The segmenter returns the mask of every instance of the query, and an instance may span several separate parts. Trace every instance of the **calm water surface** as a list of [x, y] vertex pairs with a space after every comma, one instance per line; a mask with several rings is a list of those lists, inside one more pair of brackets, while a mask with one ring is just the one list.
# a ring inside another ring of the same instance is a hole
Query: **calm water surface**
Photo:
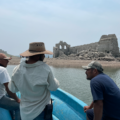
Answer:
[[[90, 89], [90, 81], [86, 80], [85, 70], [84, 70], [81, 68], [58, 68], [51, 66], [50, 66], [52, 70], [55, 77], [59, 80], [60, 84], [60, 88], [68, 92], [78, 98], [84, 102], [89, 105], [92, 101], [92, 97]], [[108, 69], [106, 68], [104, 72], [105, 73], [111, 77], [115, 82], [118, 86], [120, 89], [120, 69], [116, 69], [108, 68]], [[14, 67], [16, 66], [14, 65], [10, 65], [7, 67], [8, 73], [9, 71], [10, 76], [12, 76], [12, 72]]]

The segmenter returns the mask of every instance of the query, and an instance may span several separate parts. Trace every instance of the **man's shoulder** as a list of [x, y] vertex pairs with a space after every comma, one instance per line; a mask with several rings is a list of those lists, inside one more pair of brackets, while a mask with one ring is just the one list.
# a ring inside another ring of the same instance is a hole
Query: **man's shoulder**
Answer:
[[102, 73], [100, 74], [99, 74], [92, 79], [94, 80], [104, 78], [107, 76], [106, 74]]
[[19, 69], [20, 65], [21, 64], [17, 65], [13, 70], [13, 74], [14, 73]]
[[8, 70], [4, 67], [0, 66], [0, 71], [2, 72], [6, 72]]
[[43, 62], [43, 66], [44, 64], [46, 67], [50, 67], [45, 63], [47, 62]]
[[7, 68], [0, 66], [0, 70], [5, 70]]
[[0, 75], [1, 81], [0, 79], [1, 82], [0, 83], [2, 84], [10, 81], [10, 77], [8, 73], [6, 68], [5, 67], [1, 67], [0, 65]]
[[109, 82], [110, 84], [113, 80], [107, 75], [103, 73], [102, 73], [98, 75], [91, 80], [91, 85], [96, 84], [105, 85], [107, 85], [105, 84]]
[[43, 64], [45, 68], [50, 69], [49, 65], [47, 65], [44, 61]]
[[93, 78], [92, 77], [91, 84], [95, 83], [99, 83], [100, 82], [101, 83], [103, 79], [104, 82], [104, 78], [105, 80], [107, 75], [103, 73], [102, 73], [98, 75]]
[[20, 64], [16, 66], [15, 65], [14, 70], [15, 70], [19, 68], [20, 66]]

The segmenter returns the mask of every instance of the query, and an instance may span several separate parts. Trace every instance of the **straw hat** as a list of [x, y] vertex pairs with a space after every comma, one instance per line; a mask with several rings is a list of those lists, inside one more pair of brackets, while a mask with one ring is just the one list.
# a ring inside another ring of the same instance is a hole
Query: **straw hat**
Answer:
[[33, 56], [39, 54], [52, 54], [50, 55], [54, 54], [52, 52], [45, 49], [45, 46], [43, 42], [32, 42], [34, 43], [30, 43], [29, 46], [29, 50], [26, 51], [20, 54], [20, 56], [26, 57]]

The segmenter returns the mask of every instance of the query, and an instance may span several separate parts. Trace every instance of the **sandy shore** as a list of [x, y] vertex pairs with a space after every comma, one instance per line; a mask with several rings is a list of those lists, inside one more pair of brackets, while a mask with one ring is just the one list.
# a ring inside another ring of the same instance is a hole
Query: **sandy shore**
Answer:
[[[52, 58], [45, 58], [45, 60], [44, 61], [49, 65], [57, 67], [67, 67], [78, 68], [82, 68], [80, 67], [85, 66], [91, 62], [93, 60], [64, 60]], [[111, 67], [114, 68], [112, 67], [116, 68], [120, 68], [120, 62], [116, 61], [97, 61], [101, 63], [103, 67]]]
[[18, 65], [20, 62], [21, 58], [17, 57], [11, 57], [13, 58], [9, 61], [8, 65]]
[[[92, 61], [90, 60], [65, 60], [53, 58], [46, 58], [45, 57], [44, 62], [47, 62], [45, 63], [51, 66], [58, 67], [69, 67], [76, 68], [80, 68], [85, 65], [86, 65]], [[103, 67], [111, 67], [114, 68], [112, 67], [116, 68], [120, 68], [120, 62], [116, 61], [97, 61], [101, 63]], [[10, 59], [9, 65], [18, 65], [20, 62], [20, 58], [18, 57], [13, 57], [11, 61]]]

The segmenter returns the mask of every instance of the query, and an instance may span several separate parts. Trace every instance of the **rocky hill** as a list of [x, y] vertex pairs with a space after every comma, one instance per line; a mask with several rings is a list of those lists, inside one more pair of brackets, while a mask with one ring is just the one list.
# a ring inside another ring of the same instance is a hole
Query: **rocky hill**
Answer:
[[12, 55], [7, 53], [7, 51], [5, 51], [1, 49], [0, 48], [0, 53], [4, 53], [6, 56], [10, 57], [14, 56]]

